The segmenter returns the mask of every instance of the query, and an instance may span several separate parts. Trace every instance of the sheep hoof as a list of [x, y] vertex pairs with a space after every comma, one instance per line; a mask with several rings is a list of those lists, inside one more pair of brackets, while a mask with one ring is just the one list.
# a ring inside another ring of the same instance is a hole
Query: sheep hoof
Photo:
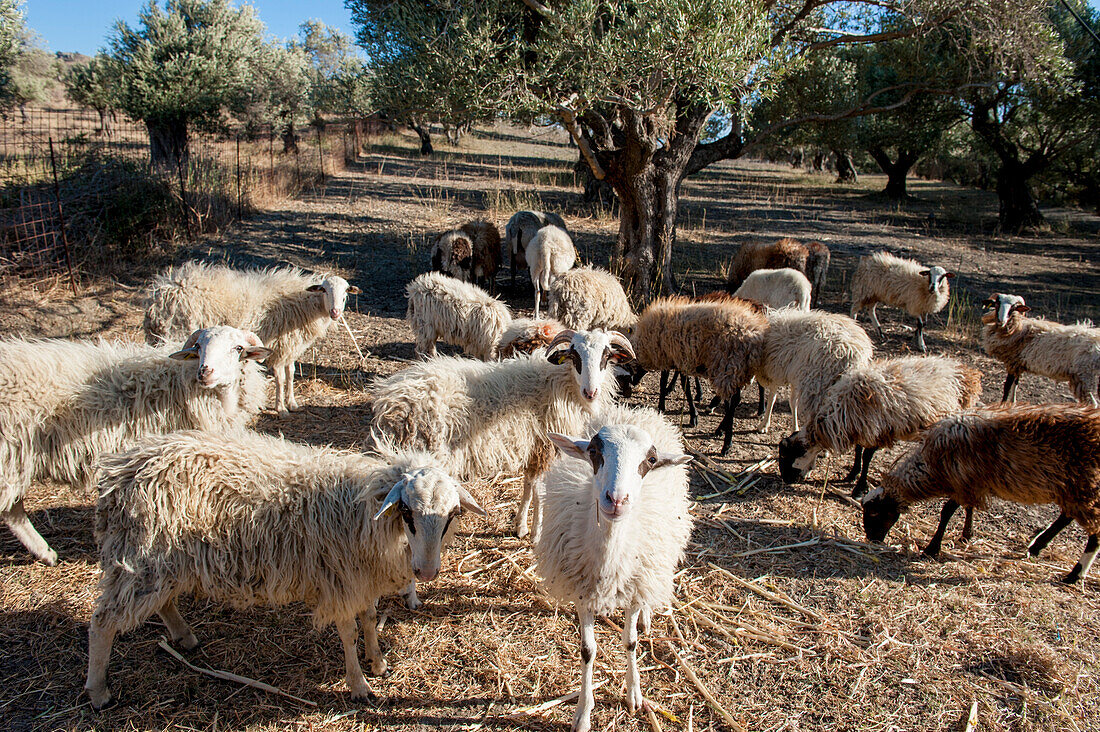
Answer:
[[292, 403], [288, 404], [288, 410], [291, 412], [297, 412], [301, 410], [301, 407], [296, 403]]
[[84, 688], [91, 702], [93, 709], [97, 711], [101, 711], [114, 705], [115, 702], [109, 689], [106, 687], [100, 690], [95, 690], [88, 688]]
[[365, 688], [356, 690], [351, 693], [351, 697], [352, 701], [360, 703], [368, 703], [372, 704], [378, 702], [378, 697], [369, 688]]
[[628, 712], [633, 714], [644, 707], [644, 700], [640, 688], [631, 690], [627, 690], [626, 697], [626, 704]]
[[526, 524], [520, 524], [515, 527], [516, 535], [519, 538], [524, 538], [529, 535], [529, 530]]
[[189, 632], [182, 638], [175, 641], [181, 648], [187, 651], [193, 651], [199, 648], [200, 643], [193, 633]]
[[693, 418], [689, 418], [687, 425], [689, 428], [693, 428], [697, 427], [699, 422], [698, 417]]
[[1073, 585], [1079, 582], [1081, 578], [1081, 567], [1078, 562], [1073, 568], [1061, 581], [1065, 584], [1069, 585]]
[[39, 558], [41, 562], [48, 566], [52, 567], [57, 566], [58, 560], [56, 551], [49, 549], [41, 556]]
[[277, 409], [277, 417], [280, 419], [285, 419], [290, 416], [290, 412], [285, 408]]
[[380, 677], [387, 675], [388, 671], [389, 671], [388, 664], [385, 659], [380, 659], [376, 661], [373, 660], [369, 661], [371, 668], [371, 673], [373, 676]]

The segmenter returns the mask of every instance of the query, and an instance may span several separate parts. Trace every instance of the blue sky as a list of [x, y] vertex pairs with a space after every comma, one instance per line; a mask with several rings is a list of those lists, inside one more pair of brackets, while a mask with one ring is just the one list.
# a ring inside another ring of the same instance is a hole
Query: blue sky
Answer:
[[[133, 25], [145, 0], [30, 0], [24, 3], [28, 25], [42, 37], [50, 51], [75, 51], [91, 55], [105, 45], [105, 38], [117, 19], [122, 19]], [[344, 7], [343, 0], [310, 0], [304, 3], [291, 0], [254, 0], [250, 3], [255, 6], [270, 35], [282, 38], [294, 37], [301, 22], [315, 17], [353, 36], [349, 11]]]

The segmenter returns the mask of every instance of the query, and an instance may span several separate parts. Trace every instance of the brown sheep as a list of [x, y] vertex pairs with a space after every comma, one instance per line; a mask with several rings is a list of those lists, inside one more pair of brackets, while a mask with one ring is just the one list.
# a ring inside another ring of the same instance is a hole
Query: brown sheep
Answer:
[[793, 268], [806, 275], [809, 252], [806, 246], [791, 238], [785, 238], [773, 243], [759, 242], [747, 242], [740, 247], [731, 264], [727, 288], [730, 292], [734, 292], [751, 272], [760, 269], [770, 269]]
[[488, 221], [472, 221], [439, 236], [432, 247], [432, 271], [442, 272], [465, 282], [472, 282], [486, 288], [491, 294], [495, 292], [495, 277], [501, 263], [501, 238], [498, 228]]

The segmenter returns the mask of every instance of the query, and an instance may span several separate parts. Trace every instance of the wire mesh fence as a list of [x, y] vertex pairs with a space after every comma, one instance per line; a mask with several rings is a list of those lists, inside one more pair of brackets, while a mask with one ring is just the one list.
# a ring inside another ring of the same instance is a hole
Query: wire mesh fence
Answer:
[[191, 133], [186, 157], [172, 165], [151, 165], [149, 133], [144, 125], [117, 114], [100, 114], [93, 110], [29, 108], [25, 112], [0, 121], [0, 278], [15, 276], [42, 279], [67, 275], [75, 291], [81, 273], [118, 258], [133, 255], [152, 244], [216, 231], [267, 202], [325, 186], [326, 179], [344, 168], [378, 131], [360, 121], [340, 121], [281, 131], [269, 125], [249, 125], [226, 129], [218, 133]]

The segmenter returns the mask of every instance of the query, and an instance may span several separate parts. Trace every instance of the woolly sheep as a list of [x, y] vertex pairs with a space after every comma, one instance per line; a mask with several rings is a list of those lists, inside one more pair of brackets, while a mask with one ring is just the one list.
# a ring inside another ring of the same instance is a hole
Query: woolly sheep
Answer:
[[882, 541], [901, 513], [912, 505], [939, 497], [946, 497], [938, 528], [923, 553], [937, 557], [947, 524], [960, 505], [970, 509], [984, 507], [992, 496], [1023, 504], [1054, 503], [1062, 510], [1056, 520], [1028, 544], [1028, 554], [1036, 557], [1066, 525], [1076, 520], [1089, 536], [1082, 556], [1063, 581], [1073, 584], [1087, 575], [1100, 543], [1100, 410], [1074, 405], [1001, 406], [949, 416], [928, 430], [918, 444], [883, 478], [882, 487], [868, 494], [863, 504], [863, 522], [869, 541]]
[[110, 702], [106, 673], [114, 636], [136, 627], [156, 612], [166, 625], [173, 641], [190, 650], [199, 643], [177, 609], [178, 596], [192, 593], [243, 607], [303, 602], [312, 609], [315, 626], [335, 623], [343, 645], [347, 684], [353, 698], [361, 701], [371, 694], [358, 661], [356, 615], [361, 622], [373, 673], [384, 673], [387, 666], [377, 643], [376, 599], [402, 587], [414, 576], [429, 581], [439, 573], [441, 547], [461, 510], [485, 514], [467, 491], [423, 453], [392, 453], [383, 458], [291, 443], [275, 437], [243, 431], [219, 436], [187, 431], [149, 440], [128, 451], [103, 457], [96, 520], [101, 572], [98, 600], [89, 626], [89, 665], [85, 688], [96, 709]]
[[495, 289], [495, 278], [501, 262], [501, 240], [499, 231], [495, 225], [486, 221], [473, 221], [439, 236], [433, 244], [431, 252], [432, 271], [445, 274], [465, 282], [472, 282], [483, 287], [492, 293]]
[[923, 334], [925, 316], [942, 310], [948, 302], [950, 295], [949, 281], [956, 275], [938, 266], [924, 268], [914, 260], [900, 258], [886, 252], [877, 252], [872, 255], [860, 257], [851, 285], [851, 317], [855, 320], [860, 310], [869, 307], [871, 320], [881, 339], [884, 335], [876, 313], [877, 304], [881, 303], [904, 310], [916, 319], [915, 345], [923, 354], [926, 350]]
[[851, 496], [858, 498], [866, 492], [868, 467], [876, 450], [890, 447], [899, 441], [913, 441], [923, 431], [943, 417], [974, 406], [981, 394], [981, 372], [952, 359], [931, 357], [906, 357], [880, 361], [847, 372], [826, 391], [821, 406], [801, 430], [782, 440], [779, 446], [779, 470], [786, 483], [800, 482], [812, 468], [819, 454], [825, 450], [841, 455], [855, 446], [857, 459], [845, 481], [859, 477]]
[[809, 252], [805, 246], [792, 238], [785, 238], [775, 242], [767, 242], [753, 241], [742, 244], [731, 263], [727, 288], [731, 292], [735, 291], [753, 271], [761, 269], [775, 269], [790, 268], [806, 273]]
[[550, 225], [540, 229], [528, 244], [526, 253], [535, 294], [534, 317], [538, 320], [540, 313], [541, 292], [549, 290], [554, 280], [574, 266], [577, 257], [575, 248], [566, 230]]
[[808, 252], [805, 274], [812, 285], [812, 296], [811, 307], [817, 307], [826, 282], [831, 256], [829, 248], [821, 242], [812, 241], [805, 244]]
[[630, 302], [618, 278], [607, 270], [588, 266], [574, 268], [560, 275], [551, 284], [548, 297], [551, 316], [561, 321], [566, 327], [577, 330], [603, 329], [614, 330], [628, 334], [632, 331], [637, 318], [631, 307]]
[[[372, 432], [402, 447], [416, 447], [448, 455], [452, 472], [463, 481], [504, 472], [524, 474], [524, 488], [515, 519], [516, 535], [527, 536], [527, 513], [536, 496], [536, 483], [551, 460], [552, 448], [545, 436], [546, 431], [578, 432], [591, 413], [598, 413], [614, 401], [616, 389], [614, 379], [607, 378], [614, 364], [635, 358], [628, 339], [616, 332], [575, 332], [567, 329], [559, 332], [544, 355], [520, 356], [505, 361], [490, 363], [444, 357], [430, 359], [373, 383], [368, 391], [372, 408]], [[535, 533], [539, 522], [536, 502]]]
[[433, 272], [421, 274], [405, 287], [408, 300], [406, 319], [415, 335], [417, 355], [429, 357], [436, 355], [436, 340], [462, 347], [466, 354], [482, 360], [496, 359], [498, 341], [511, 320], [511, 312], [505, 304], [475, 285], [464, 282], [444, 274]]
[[244, 271], [196, 262], [190, 262], [169, 269], [154, 278], [144, 322], [146, 341], [152, 344], [183, 338], [195, 329], [218, 325], [227, 325], [255, 332], [271, 351], [266, 363], [272, 370], [275, 381], [275, 407], [281, 417], [299, 409], [294, 392], [295, 363], [308, 347], [324, 336], [331, 324], [342, 316], [348, 295], [361, 292], [341, 277], [309, 275], [294, 267]]
[[1016, 388], [1022, 373], [1030, 372], [1070, 384], [1075, 398], [1084, 405], [1098, 406], [1096, 391], [1100, 382], [1100, 330], [1087, 324], [1063, 325], [1024, 316], [1030, 309], [1019, 296], [994, 293], [984, 305], [995, 310], [983, 316], [981, 338], [985, 352], [1006, 365], [1007, 374], [1002, 401], [1016, 402]]
[[689, 426], [695, 426], [699, 420], [687, 381], [687, 375], [701, 375], [709, 380], [718, 396], [725, 402], [725, 415], [715, 434], [724, 435], [722, 454], [726, 454], [731, 447], [734, 412], [740, 401], [740, 391], [750, 381], [762, 358], [767, 321], [759, 306], [749, 301], [734, 299], [724, 302], [692, 302], [683, 298], [674, 297], [656, 300], [642, 312], [631, 340], [640, 367], [647, 370], [675, 370], [680, 372], [683, 387], [688, 399], [690, 415]]
[[530, 241], [541, 228], [548, 225], [553, 225], [567, 231], [567, 228], [561, 216], [555, 213], [548, 213], [527, 210], [518, 212], [511, 217], [507, 223], [505, 236], [510, 253], [511, 279], [512, 286], [515, 286], [517, 268], [528, 268], [526, 250]]
[[593, 626], [597, 615], [607, 616], [620, 609], [625, 612], [622, 640], [626, 655], [626, 704], [631, 713], [642, 707], [643, 698], [636, 658], [639, 617], [670, 604], [673, 594], [673, 573], [683, 558], [692, 527], [688, 498], [687, 461], [679, 431], [654, 410], [614, 407], [591, 421], [583, 432], [590, 440], [550, 433], [550, 437], [563, 453], [552, 465], [545, 479], [543, 531], [535, 546], [538, 568], [552, 596], [576, 605], [581, 640], [582, 678], [572, 729], [587, 732], [593, 707], [593, 665], [597, 650]]
[[738, 289], [733, 293], [734, 297], [754, 300], [773, 309], [789, 307], [807, 312], [810, 308], [811, 292], [811, 282], [805, 275], [795, 269], [784, 268], [782, 269], [760, 269], [750, 273]]
[[121, 343], [13, 339], [0, 341], [0, 359], [6, 365], [0, 385], [0, 515], [13, 533], [36, 558], [53, 567], [58, 557], [32, 525], [24, 509], [24, 497], [32, 481], [48, 478], [85, 489], [91, 481], [94, 461], [100, 454], [118, 449], [146, 435], [190, 428], [211, 430], [244, 424], [260, 410], [266, 384], [255, 361], [269, 354], [255, 334], [224, 326], [195, 331], [180, 350]]
[[770, 394], [766, 411], [760, 426], [762, 432], [768, 431], [779, 388], [786, 385], [791, 386], [791, 407], [797, 431], [799, 416], [811, 421], [824, 400], [824, 394], [835, 381], [850, 370], [868, 365], [873, 355], [873, 346], [865, 331], [853, 320], [845, 316], [813, 310], [808, 312], [785, 309], [769, 313], [763, 357], [755, 375], [759, 383]]
[[526, 318], [514, 318], [505, 329], [500, 339], [498, 350], [498, 355], [501, 359], [512, 358], [520, 354], [531, 354], [540, 349], [547, 349], [558, 333], [565, 329], [564, 325], [557, 320], [544, 318], [537, 320]]

